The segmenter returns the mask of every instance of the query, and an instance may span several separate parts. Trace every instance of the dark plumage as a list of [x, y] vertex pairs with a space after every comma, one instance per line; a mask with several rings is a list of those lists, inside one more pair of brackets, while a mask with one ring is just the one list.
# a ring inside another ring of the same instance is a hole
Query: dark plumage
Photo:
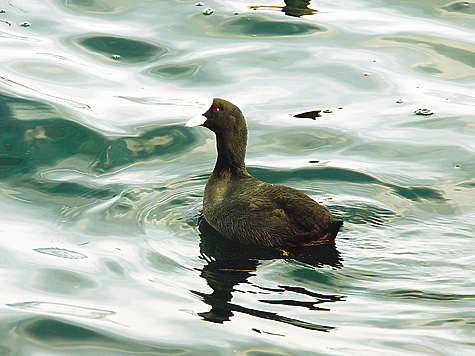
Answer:
[[255, 245], [275, 247], [295, 246], [309, 244], [321, 244], [334, 241], [342, 222], [334, 220], [330, 211], [303, 193], [292, 188], [263, 182], [251, 176], [247, 171], [244, 163], [247, 141], [247, 126], [241, 111], [237, 106], [225, 100], [215, 98], [205, 113], [195, 116], [187, 122], [186, 126], [205, 126], [216, 134], [218, 155], [216, 165], [206, 185], [203, 202], [203, 214], [208, 223], [223, 235], [247, 245]]

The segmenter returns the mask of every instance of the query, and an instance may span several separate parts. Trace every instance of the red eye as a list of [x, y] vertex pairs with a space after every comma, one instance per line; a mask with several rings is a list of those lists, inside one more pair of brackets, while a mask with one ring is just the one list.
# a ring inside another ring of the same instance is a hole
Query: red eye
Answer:
[[215, 113], [219, 112], [219, 108], [215, 108], [214, 111]]

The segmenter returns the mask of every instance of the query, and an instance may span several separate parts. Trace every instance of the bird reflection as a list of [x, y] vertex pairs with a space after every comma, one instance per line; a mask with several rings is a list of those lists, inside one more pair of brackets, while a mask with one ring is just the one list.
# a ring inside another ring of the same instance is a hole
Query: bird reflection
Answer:
[[304, 15], [311, 15], [319, 11], [308, 7], [311, 1], [309, 0], [284, 0], [285, 6], [270, 6], [264, 5], [250, 6], [248, 7], [255, 10], [263, 8], [276, 8], [280, 9], [288, 16], [296, 17], [300, 17]]
[[[280, 285], [276, 288], [262, 287], [248, 281], [249, 277], [256, 275], [257, 268], [260, 260], [281, 259], [294, 259], [318, 268], [327, 265], [335, 267], [341, 267], [341, 258], [334, 244], [294, 248], [290, 251], [283, 251], [257, 246], [247, 246], [228, 240], [215, 230], [202, 218], [199, 224], [201, 258], [208, 262], [201, 270], [201, 275], [213, 291], [209, 294], [196, 291], [190, 291], [199, 297], [205, 303], [211, 306], [211, 310], [198, 314], [205, 320], [210, 322], [221, 323], [231, 320], [235, 312], [242, 313], [265, 319], [281, 322], [308, 329], [322, 331], [330, 331], [335, 327], [316, 324], [283, 316], [278, 314], [261, 310], [248, 308], [231, 302], [237, 286], [241, 284], [250, 284], [257, 289], [256, 294], [261, 295], [282, 294], [286, 292], [305, 297], [306, 301], [302, 301], [291, 299], [260, 299], [261, 303], [303, 307], [312, 310], [330, 310], [321, 306], [325, 304], [344, 300], [345, 296], [326, 295], [313, 292], [300, 287]], [[308, 301], [309, 296], [312, 300]]]

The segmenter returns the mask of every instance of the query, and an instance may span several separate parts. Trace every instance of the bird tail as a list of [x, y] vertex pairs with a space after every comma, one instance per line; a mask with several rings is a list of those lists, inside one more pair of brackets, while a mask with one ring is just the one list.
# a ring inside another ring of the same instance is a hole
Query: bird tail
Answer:
[[301, 234], [296, 235], [289, 241], [288, 241], [290, 245], [298, 245], [302, 246], [309, 245], [307, 246], [321, 245], [330, 243], [334, 243], [336, 237], [338, 233], [340, 228], [343, 224], [343, 221], [333, 221], [324, 231], [316, 233], [316, 231], [313, 231]]

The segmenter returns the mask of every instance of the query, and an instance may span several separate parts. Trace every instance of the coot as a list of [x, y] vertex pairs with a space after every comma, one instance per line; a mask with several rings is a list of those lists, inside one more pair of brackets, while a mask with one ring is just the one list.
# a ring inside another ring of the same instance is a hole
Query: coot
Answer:
[[251, 176], [247, 171], [244, 163], [247, 141], [247, 128], [245, 119], [240, 109], [229, 101], [215, 98], [202, 114], [196, 115], [185, 124], [189, 127], [203, 125], [215, 133], [217, 142], [217, 160], [213, 171], [205, 187], [203, 202], [204, 217], [209, 224], [224, 236], [247, 245], [255, 245], [282, 248], [286, 246], [314, 245], [333, 242], [343, 222], [335, 220], [329, 210], [301, 192], [289, 187], [263, 182]]

